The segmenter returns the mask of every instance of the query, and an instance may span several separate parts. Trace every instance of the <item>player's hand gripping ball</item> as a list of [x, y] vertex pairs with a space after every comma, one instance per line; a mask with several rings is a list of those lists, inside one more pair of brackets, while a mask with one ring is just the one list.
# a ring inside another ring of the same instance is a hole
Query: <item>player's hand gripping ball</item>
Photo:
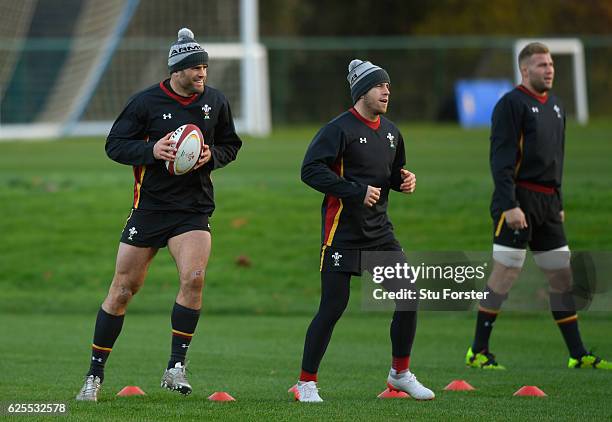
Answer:
[[177, 150], [173, 161], [166, 161], [166, 166], [170, 174], [175, 175], [181, 175], [189, 173], [195, 167], [202, 152], [204, 141], [203, 134], [197, 126], [193, 124], [187, 124], [181, 126], [174, 131], [169, 139], [173, 141], [172, 146]]

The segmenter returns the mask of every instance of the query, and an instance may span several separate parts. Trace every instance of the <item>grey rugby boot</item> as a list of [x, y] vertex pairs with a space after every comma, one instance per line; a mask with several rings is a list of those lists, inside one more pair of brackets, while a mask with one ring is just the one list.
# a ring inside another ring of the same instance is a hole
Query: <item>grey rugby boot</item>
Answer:
[[166, 388], [170, 390], [177, 391], [184, 395], [188, 395], [192, 392], [192, 388], [188, 381], [187, 381], [185, 369], [186, 369], [186, 365], [181, 365], [181, 363], [177, 362], [174, 368], [166, 369], [161, 381], [161, 387]]
[[85, 377], [84, 385], [76, 397], [76, 401], [90, 401], [97, 402], [98, 394], [101, 388], [101, 381], [99, 377], [92, 375], [90, 375]]

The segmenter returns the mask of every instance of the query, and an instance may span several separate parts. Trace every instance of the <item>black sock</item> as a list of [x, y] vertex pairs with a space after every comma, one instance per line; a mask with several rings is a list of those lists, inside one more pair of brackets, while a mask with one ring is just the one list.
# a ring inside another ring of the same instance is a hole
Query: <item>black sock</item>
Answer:
[[488, 351], [489, 345], [489, 340], [493, 329], [493, 325], [500, 311], [503, 301], [507, 299], [508, 295], [506, 294], [499, 294], [495, 292], [487, 285], [484, 291], [488, 293], [485, 299], [480, 300], [479, 309], [477, 316], [476, 326], [474, 340], [472, 346], [472, 351], [475, 353], [479, 353], [484, 351]]
[[577, 359], [587, 354], [587, 352], [583, 344], [579, 331], [576, 311], [572, 293], [550, 293], [550, 304], [553, 317], [561, 332], [571, 357]]
[[187, 352], [198, 322], [200, 314], [200, 309], [196, 310], [185, 307], [175, 302], [171, 316], [172, 332], [171, 354], [167, 369], [174, 368], [176, 363], [179, 362], [184, 366]]
[[331, 337], [334, 326], [341, 316], [348, 303], [350, 292], [350, 283], [351, 273], [329, 272], [321, 272], [321, 299], [318, 312], [312, 321], [307, 331], [305, 341], [302, 364], [302, 370], [312, 374], [316, 374]]
[[92, 354], [90, 368], [87, 375], [93, 375], [99, 377], [102, 382], [104, 379], [104, 366], [115, 342], [121, 331], [124, 319], [124, 315], [115, 316], [105, 312], [101, 307], [97, 315], [92, 348]]
[[392, 349], [392, 356], [397, 359], [397, 358], [410, 356], [416, 330], [417, 315], [417, 311], [398, 311], [396, 310], [393, 315], [393, 319], [390, 325], [390, 333]]

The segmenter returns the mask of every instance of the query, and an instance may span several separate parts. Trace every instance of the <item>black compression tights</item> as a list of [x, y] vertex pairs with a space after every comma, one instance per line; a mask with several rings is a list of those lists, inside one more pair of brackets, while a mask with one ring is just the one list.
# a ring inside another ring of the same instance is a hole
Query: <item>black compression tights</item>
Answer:
[[[316, 374], [331, 337], [335, 325], [341, 316], [348, 303], [350, 292], [350, 282], [351, 274], [335, 272], [321, 272], [321, 299], [318, 311], [307, 330], [302, 363], [302, 369], [307, 372]], [[416, 328], [416, 311], [395, 311], [393, 317], [390, 328], [390, 334], [392, 345], [392, 355], [396, 357], [404, 357], [410, 355]]]

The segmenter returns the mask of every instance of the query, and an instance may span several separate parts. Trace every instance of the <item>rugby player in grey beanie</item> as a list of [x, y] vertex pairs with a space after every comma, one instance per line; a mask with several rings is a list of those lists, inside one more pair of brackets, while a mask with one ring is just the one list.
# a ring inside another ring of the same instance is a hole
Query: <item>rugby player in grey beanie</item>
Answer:
[[202, 64], [203, 65], [208, 66], [208, 53], [202, 48], [200, 44], [195, 41], [193, 32], [187, 28], [181, 28], [178, 33], [178, 41], [170, 47], [168, 58], [168, 64], [169, 72], [171, 73], [188, 68]]
[[178, 40], [170, 48], [168, 58], [168, 68], [171, 75], [169, 82], [171, 89], [181, 96], [188, 97], [195, 94], [202, 94], [206, 85], [208, 62], [208, 53], [204, 50], [200, 44], [195, 41], [193, 32], [187, 28], [183, 28], [178, 31]]
[[[120, 164], [132, 166], [136, 182], [131, 210], [120, 239], [114, 275], [108, 295], [100, 307], [96, 320], [88, 371], [76, 400], [96, 402], [102, 386], [106, 361], [121, 331], [129, 303], [145, 281], [147, 270], [158, 250], [167, 247], [177, 266], [179, 287], [170, 318], [171, 326], [169, 360], [160, 382], [161, 387], [185, 395], [193, 391], [186, 374], [186, 357], [200, 317], [204, 282], [212, 243], [209, 220], [215, 208], [211, 172], [220, 169], [235, 160], [242, 143], [236, 131], [229, 103], [222, 91], [206, 85], [208, 55], [195, 40], [191, 31], [183, 27], [178, 34], [178, 41], [171, 47], [168, 58], [169, 77], [144, 89], [132, 96], [113, 124], [106, 141], [105, 149], [108, 157]], [[175, 160], [177, 148], [173, 135], [177, 129], [189, 124], [197, 126], [203, 136], [200, 157], [192, 171], [179, 177], [168, 172], [167, 163]]]
[[368, 61], [364, 61], [357, 59], [355, 59], [350, 62], [348, 69], [349, 72], [347, 78], [350, 86], [352, 99], [354, 104], [358, 101], [360, 97], [367, 93], [371, 88], [381, 83], [390, 83], [390, 79], [388, 73], [380, 67], [375, 65]]
[[[370, 259], [362, 261], [362, 252], [375, 250], [398, 253], [396, 263], [406, 262], [401, 246], [395, 237], [394, 230], [387, 213], [390, 190], [409, 194], [414, 193], [416, 186], [416, 176], [404, 167], [406, 160], [403, 136], [395, 124], [383, 116], [387, 111], [390, 95], [389, 76], [385, 70], [367, 61], [351, 60], [348, 78], [354, 106], [334, 118], [318, 131], [308, 148], [302, 164], [301, 179], [307, 185], [324, 194], [321, 210], [321, 246], [319, 270], [321, 281], [321, 298], [318, 310], [306, 331], [300, 375], [294, 391], [296, 400], [303, 402], [323, 402], [318, 386], [318, 371], [336, 324], [342, 315], [349, 301], [351, 276], [362, 275], [363, 268], [372, 268], [377, 265]], [[432, 400], [436, 393], [421, 384], [409, 369], [411, 352], [416, 331], [417, 315], [416, 302], [395, 297], [396, 308], [389, 329], [391, 344], [391, 365], [387, 378], [387, 385], [390, 390], [407, 392], [414, 400]], [[383, 286], [390, 292], [399, 292], [399, 286], [407, 286], [394, 281]]]

